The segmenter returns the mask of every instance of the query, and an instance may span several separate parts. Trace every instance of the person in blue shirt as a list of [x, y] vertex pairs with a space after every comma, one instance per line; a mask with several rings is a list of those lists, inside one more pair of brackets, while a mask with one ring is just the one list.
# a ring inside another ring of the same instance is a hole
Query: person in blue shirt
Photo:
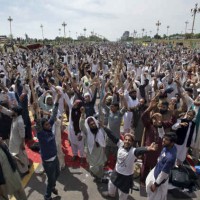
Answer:
[[45, 118], [42, 118], [38, 117], [36, 124], [37, 137], [39, 142], [41, 157], [44, 170], [46, 173], [48, 181], [45, 196], [44, 194], [44, 199], [47, 200], [51, 200], [51, 194], [53, 193], [58, 196], [58, 192], [55, 187], [56, 185], [56, 181], [59, 175], [60, 171], [59, 163], [57, 155], [57, 150], [56, 145], [55, 136], [52, 131], [52, 127], [56, 119], [57, 114], [58, 110], [58, 102], [62, 94], [58, 93], [56, 99], [55, 103], [53, 108], [52, 115], [49, 120]]
[[169, 132], [164, 135], [162, 142], [163, 148], [157, 162], [156, 166], [151, 170], [146, 179], [146, 183], [147, 199], [149, 200], [153, 200], [157, 199], [162, 200], [167, 200], [168, 183], [170, 171], [174, 166], [175, 165], [177, 150], [175, 144], [177, 137], [176, 133], [172, 132]]

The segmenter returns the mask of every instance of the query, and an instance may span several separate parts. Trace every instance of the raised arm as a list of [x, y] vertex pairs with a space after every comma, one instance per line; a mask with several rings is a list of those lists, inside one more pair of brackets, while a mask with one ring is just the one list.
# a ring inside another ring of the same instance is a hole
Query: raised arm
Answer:
[[140, 147], [136, 148], [134, 153], [136, 157], [137, 157], [146, 153], [150, 151], [156, 151], [158, 147], [158, 145], [153, 142], [150, 146], [144, 147]]
[[49, 120], [49, 122], [52, 126], [56, 120], [57, 115], [58, 111], [58, 107], [59, 103], [58, 103], [61, 96], [61, 94], [59, 91], [57, 94], [55, 103], [53, 109], [52, 114]]
[[150, 112], [156, 107], [157, 103], [156, 99], [154, 98], [150, 103], [148, 108], [144, 111], [141, 117], [143, 123], [145, 127], [149, 127], [151, 125]]
[[81, 130], [82, 130], [85, 135], [87, 132], [85, 125], [85, 117], [86, 119], [85, 108], [83, 107], [80, 108], [81, 114], [81, 116], [79, 122], [79, 126]]
[[5, 107], [0, 105], [0, 112], [11, 117], [13, 113], [12, 111], [6, 108]]
[[119, 139], [115, 137], [111, 130], [106, 127], [103, 127], [105, 132], [110, 139], [111, 139], [113, 143], [117, 144], [119, 141]]

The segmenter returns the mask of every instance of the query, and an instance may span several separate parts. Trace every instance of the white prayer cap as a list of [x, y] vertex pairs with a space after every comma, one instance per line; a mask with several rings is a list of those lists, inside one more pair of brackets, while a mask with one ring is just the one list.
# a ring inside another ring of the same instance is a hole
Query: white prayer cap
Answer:
[[171, 100], [177, 100], [177, 98], [175, 97], [171, 97]]
[[87, 93], [84, 93], [84, 97], [89, 96], [91, 99], [91, 94], [89, 92], [85, 92]]
[[157, 85], [159, 89], [160, 87], [161, 86], [164, 84], [162, 82], [158, 82]]
[[197, 92], [200, 93], [200, 88], [199, 89], [198, 87]]
[[64, 89], [60, 86], [56, 86], [57, 89], [60, 90], [61, 93], [63, 90]]

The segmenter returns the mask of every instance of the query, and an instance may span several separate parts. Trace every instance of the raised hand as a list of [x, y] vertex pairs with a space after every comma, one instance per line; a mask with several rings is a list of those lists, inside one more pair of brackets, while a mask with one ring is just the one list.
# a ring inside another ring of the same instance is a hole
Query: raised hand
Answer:
[[188, 123], [187, 122], [183, 122], [179, 124], [182, 126], [185, 127], [189, 126], [188, 125]]
[[61, 98], [62, 94], [59, 90], [57, 93], [57, 99], [59, 100]]
[[80, 108], [80, 111], [83, 115], [85, 112], [85, 108], [83, 106]]
[[154, 141], [150, 146], [147, 147], [148, 151], [157, 151], [158, 147], [158, 143], [157, 145]]
[[151, 100], [151, 101], [149, 105], [150, 108], [155, 108], [157, 106], [157, 102], [156, 99], [155, 99]]

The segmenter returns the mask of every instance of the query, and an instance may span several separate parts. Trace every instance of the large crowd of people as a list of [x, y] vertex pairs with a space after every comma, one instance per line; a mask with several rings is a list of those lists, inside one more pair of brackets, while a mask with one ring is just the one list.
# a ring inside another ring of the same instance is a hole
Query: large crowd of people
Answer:
[[138, 157], [142, 159], [140, 179], [140, 185], [146, 187], [148, 199], [156, 199], [165, 200], [167, 195], [167, 188], [170, 171], [175, 165], [181, 167], [189, 152], [196, 162], [199, 158], [200, 146], [200, 80], [200, 54], [198, 50], [185, 47], [181, 45], [170, 45], [162, 43], [134, 44], [101, 42], [103, 43], [83, 43], [53, 46], [47, 45], [33, 45], [12, 49], [0, 53], [0, 187], [0, 199], [7, 200], [11, 194], [15, 196], [17, 200], [23, 200], [27, 199], [21, 185], [19, 175], [24, 176], [28, 173], [30, 165], [25, 148], [26, 141], [32, 140], [32, 125], [34, 120], [44, 171], [47, 175], [48, 181], [44, 196], [45, 200], [51, 199], [52, 193], [57, 194], [56, 183], [60, 171], [65, 167], [64, 155], [62, 151], [61, 138], [64, 117], [68, 120], [67, 131], [69, 140], [73, 155], [73, 161], [85, 162], [85, 157], [90, 171], [95, 180], [102, 181], [105, 173], [104, 168], [112, 155], [116, 163], [108, 184], [108, 191], [103, 192], [102, 196], [109, 196], [114, 197], [117, 189], [119, 193], [119, 200], [126, 200], [130, 191], [133, 187], [133, 165]]

